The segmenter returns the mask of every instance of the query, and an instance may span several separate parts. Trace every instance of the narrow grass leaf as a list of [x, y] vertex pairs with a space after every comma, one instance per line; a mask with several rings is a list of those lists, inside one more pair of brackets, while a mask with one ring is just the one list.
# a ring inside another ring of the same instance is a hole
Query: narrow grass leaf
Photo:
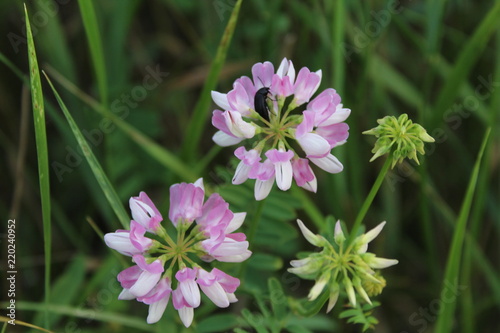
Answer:
[[[39, 181], [41, 200], [44, 241], [45, 283], [44, 288], [45, 302], [49, 304], [50, 298], [51, 255], [51, 211], [49, 173], [48, 152], [43, 95], [41, 86], [40, 75], [36, 54], [30, 23], [26, 6], [24, 8], [25, 14], [29, 62], [30, 76], [30, 83], [32, 99], [36, 144], [38, 164]], [[49, 314], [45, 311], [45, 326], [49, 328]]]
[[63, 305], [47, 304], [49, 305], [33, 302], [28, 302], [20, 301], [16, 303], [19, 310], [28, 311], [43, 311], [43, 310], [58, 314], [80, 318], [87, 320], [91, 318], [94, 320], [104, 322], [108, 324], [122, 325], [128, 327], [145, 331], [151, 331], [151, 325], [147, 324], [143, 317], [140, 318], [132, 316], [129, 314], [125, 314], [102, 311], [96, 311], [96, 309], [85, 309], [81, 307], [75, 307]]
[[[485, 133], [482, 144], [475, 163], [466, 193], [456, 224], [449, 255], [447, 262], [445, 273], [442, 285], [442, 295], [452, 285], [458, 288], [460, 263], [462, 259], [462, 250], [466, 232], [467, 222], [472, 203], [480, 168], [482, 158], [490, 133], [490, 128]], [[452, 331], [454, 315], [457, 299], [455, 297], [443, 307], [439, 315], [436, 327], [436, 332], [445, 333]]]
[[[52, 289], [51, 297], [53, 301], [53, 304], [64, 305], [71, 305], [77, 298], [82, 288], [86, 272], [85, 263], [85, 259], [81, 254], [72, 259], [70, 263], [64, 272], [54, 283]], [[50, 316], [50, 320], [49, 325], [52, 326], [61, 318], [60, 314]], [[39, 323], [41, 319], [40, 313], [38, 313], [34, 320], [34, 323]]]
[[342, 46], [344, 42], [344, 36], [345, 18], [347, 14], [345, 3], [345, 0], [338, 0], [332, 7], [333, 16], [332, 25], [332, 83], [338, 93], [342, 95], [345, 77], [346, 60]]
[[373, 56], [371, 60], [369, 71], [371, 78], [379, 84], [391, 91], [408, 104], [416, 109], [420, 108], [421, 102], [421, 96], [419, 91], [412, 85], [408, 79], [407, 79], [386, 62], [384, 62], [380, 56]]
[[10, 61], [1, 51], [0, 53], [0, 62], [4, 63], [8, 68], [12, 70], [15, 75], [23, 81], [24, 81], [24, 75], [15, 64]]
[[97, 81], [98, 89], [101, 101], [104, 105], [108, 105], [108, 96], [107, 77], [105, 61], [102, 45], [102, 39], [99, 31], [99, 27], [92, 0], [80, 0], [78, 1], [83, 23], [85, 30], [91, 54], [92, 61]]
[[444, 10], [444, 6], [447, 0], [427, 0], [426, 5], [428, 9], [426, 32], [427, 38], [427, 50], [428, 54], [433, 54], [437, 52], [439, 45], [440, 29], [442, 26], [442, 18]]
[[[53, 331], [47, 330], [41, 327], [22, 321], [18, 320], [14, 320], [15, 325], [17, 325], [27, 327], [43, 332], [53, 333]], [[9, 325], [12, 325], [7, 323], [13, 320], [8, 317], [0, 316], [0, 322], [4, 322], [4, 327], [3, 325], [2, 333], [6, 332], [6, 329], [7, 325], [11, 326]]]
[[183, 156], [187, 157], [188, 160], [193, 161], [196, 157], [198, 148], [207, 119], [210, 115], [209, 108], [211, 101], [211, 91], [215, 89], [218, 77], [225, 61], [226, 55], [235, 29], [242, 0], [238, 0], [234, 6], [232, 13], [219, 44], [215, 58], [211, 66], [210, 71], [206, 80], [199, 98], [184, 136]]
[[[72, 56], [68, 42], [65, 36], [65, 32], [61, 22], [61, 15], [52, 15], [47, 22], [39, 32], [37, 39], [39, 43], [39, 52], [47, 62], [53, 64], [59, 71], [72, 80], [76, 80], [76, 75], [75, 62]], [[41, 13], [47, 11], [47, 7], [51, 5], [47, 2], [52, 2], [55, 8], [59, 9], [57, 3], [51, 0], [35, 1], [34, 3], [37, 11]]]
[[92, 151], [85, 138], [56, 90], [47, 75], [45, 75], [54, 94], [58, 102], [83, 153], [95, 177], [106, 197], [110, 205], [124, 228], [128, 228], [128, 226], [130, 219], [123, 206], [115, 190]]
[[152, 140], [141, 132], [105, 107], [90, 96], [86, 94], [73, 84], [54, 70], [49, 68], [48, 71], [55, 79], [76, 96], [91, 107], [96, 112], [112, 121], [121, 130], [133, 141], [135, 142], [151, 156], [167, 168], [179, 176], [185, 181], [194, 181], [198, 178], [197, 173], [187, 166], [174, 154]]
[[492, 34], [497, 30], [500, 25], [500, 21], [498, 18], [500, 15], [500, 1], [496, 1], [492, 9], [489, 10], [486, 16], [462, 49], [457, 59], [452, 72], [446, 80], [443, 88], [436, 102], [433, 113], [435, 122], [442, 117], [443, 114], [453, 102], [461, 86], [481, 54]]

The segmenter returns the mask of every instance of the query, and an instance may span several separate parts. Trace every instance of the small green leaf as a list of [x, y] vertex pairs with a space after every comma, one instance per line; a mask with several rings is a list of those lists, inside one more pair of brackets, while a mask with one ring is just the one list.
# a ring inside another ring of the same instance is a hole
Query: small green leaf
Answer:
[[216, 314], [210, 316], [203, 320], [198, 323], [198, 327], [197, 331], [200, 333], [227, 332], [226, 331], [238, 325], [237, 317], [232, 314]]
[[303, 316], [308, 317], [314, 316], [318, 313], [329, 298], [329, 292], [323, 292], [315, 301], [310, 301], [306, 299], [302, 299], [298, 300], [297, 299], [289, 298], [289, 304], [292, 310]]
[[304, 327], [300, 326], [296, 324], [292, 325], [290, 325], [286, 327], [288, 332], [295, 333], [311, 333], [313, 332]]
[[279, 321], [284, 320], [287, 315], [287, 309], [288, 303], [280, 282], [275, 278], [270, 278], [268, 281], [268, 287], [270, 294], [271, 306], [275, 316]]
[[243, 317], [251, 327], [253, 327], [257, 332], [258, 333], [268, 333], [268, 331], [265, 326], [266, 319], [265, 318], [262, 314], [258, 313], [253, 313], [249, 310], [244, 308], [241, 312], [241, 313]]
[[254, 253], [248, 260], [248, 266], [256, 270], [263, 271], [277, 271], [283, 267], [283, 260], [279, 257], [273, 255], [262, 253]]

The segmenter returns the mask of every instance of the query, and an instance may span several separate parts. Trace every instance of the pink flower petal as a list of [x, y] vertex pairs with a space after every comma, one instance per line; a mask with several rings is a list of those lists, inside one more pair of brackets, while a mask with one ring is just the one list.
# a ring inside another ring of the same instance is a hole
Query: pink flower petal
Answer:
[[169, 218], [176, 227], [180, 220], [190, 223], [201, 215], [204, 198], [204, 190], [192, 184], [182, 183], [173, 185], [170, 188], [170, 203]]
[[263, 87], [269, 87], [272, 82], [272, 77], [274, 73], [274, 67], [272, 63], [268, 62], [262, 63], [256, 63], [252, 68], [253, 81], [256, 89], [257, 90]]

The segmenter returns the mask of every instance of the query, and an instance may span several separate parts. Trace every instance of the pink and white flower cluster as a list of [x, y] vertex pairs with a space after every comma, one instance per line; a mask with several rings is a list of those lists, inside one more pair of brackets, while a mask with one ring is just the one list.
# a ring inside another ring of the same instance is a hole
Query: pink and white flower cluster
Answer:
[[[317, 180], [309, 162], [330, 173], [337, 173], [343, 170], [343, 164], [330, 152], [334, 147], [344, 144], [348, 137], [348, 126], [345, 122], [351, 111], [343, 107], [340, 97], [332, 87], [325, 90], [311, 100], [321, 83], [322, 71], [312, 72], [304, 66], [297, 74], [291, 61], [284, 58], [275, 73], [273, 64], [269, 62], [255, 64], [252, 68], [253, 79], [243, 76], [234, 82], [233, 89], [226, 94], [212, 91], [213, 101], [223, 110], [213, 110], [212, 123], [219, 131], [213, 136], [214, 142], [222, 147], [239, 144], [248, 139], [252, 139], [252, 148], [247, 150], [243, 145], [236, 149], [235, 154], [240, 161], [232, 180], [233, 184], [240, 184], [249, 179], [255, 179], [255, 199], [260, 200], [267, 197], [275, 181], [280, 189], [284, 191], [289, 189], [294, 178], [297, 185], [313, 192], [317, 191]], [[262, 88], [269, 88], [266, 97], [267, 110], [259, 111], [269, 113], [269, 122], [255, 110], [256, 99], [261, 98]], [[299, 153], [292, 145], [295, 140], [303, 153]]]
[[155, 323], [162, 317], [171, 296], [174, 308], [178, 311], [181, 320], [186, 327], [191, 325], [195, 309], [200, 305], [200, 289], [217, 306], [223, 308], [237, 301], [234, 293], [239, 285], [239, 280], [216, 268], [207, 271], [192, 260], [196, 255], [204, 261], [241, 262], [247, 259], [252, 254], [248, 249], [249, 245], [243, 233], [234, 233], [244, 221], [246, 213], [232, 213], [227, 202], [218, 194], [213, 194], [204, 202], [205, 193], [201, 179], [193, 184], [182, 183], [171, 186], [169, 218], [177, 230], [177, 240], [172, 239], [160, 223], [163, 219], [161, 214], [147, 195], [142, 191], [139, 196], [130, 198], [130, 206], [132, 217], [129, 230], [119, 230], [105, 235], [104, 240], [109, 247], [123, 254], [131, 257], [135, 265], [126, 269], [118, 274], [118, 280], [123, 288], [119, 298], [125, 300], [135, 299], [149, 305], [148, 323]]

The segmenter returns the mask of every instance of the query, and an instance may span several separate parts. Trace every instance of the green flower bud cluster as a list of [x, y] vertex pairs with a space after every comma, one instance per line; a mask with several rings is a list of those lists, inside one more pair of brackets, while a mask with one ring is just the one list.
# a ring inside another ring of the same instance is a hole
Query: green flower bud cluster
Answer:
[[321, 235], [317, 235], [305, 227], [302, 221], [298, 220], [299, 227], [306, 240], [313, 245], [323, 248], [321, 252], [315, 252], [305, 258], [291, 261], [291, 267], [287, 270], [305, 279], [315, 280], [315, 284], [310, 291], [308, 299], [313, 302], [325, 289], [329, 294], [329, 301], [327, 312], [331, 311], [337, 301], [341, 289], [345, 290], [351, 305], [356, 306], [356, 293], [369, 304], [371, 304], [370, 296], [374, 296], [380, 294], [387, 283], [378, 270], [397, 264], [398, 260], [392, 259], [378, 258], [375, 254], [367, 252], [368, 245], [381, 231], [386, 222], [380, 223], [377, 227], [355, 238], [352, 244], [346, 244], [346, 240], [339, 221], [335, 224], [334, 243], [331, 243]]
[[391, 152], [393, 153], [392, 169], [397, 163], [401, 163], [406, 158], [414, 159], [419, 164], [417, 152], [424, 156], [425, 152], [424, 147], [424, 142], [433, 142], [435, 141], [420, 124], [414, 123], [409, 119], [407, 114], [402, 114], [397, 118], [393, 116], [388, 116], [377, 120], [378, 126], [362, 133], [369, 135], [373, 135], [378, 138], [372, 151], [374, 154], [370, 161], [372, 161], [381, 156]]

